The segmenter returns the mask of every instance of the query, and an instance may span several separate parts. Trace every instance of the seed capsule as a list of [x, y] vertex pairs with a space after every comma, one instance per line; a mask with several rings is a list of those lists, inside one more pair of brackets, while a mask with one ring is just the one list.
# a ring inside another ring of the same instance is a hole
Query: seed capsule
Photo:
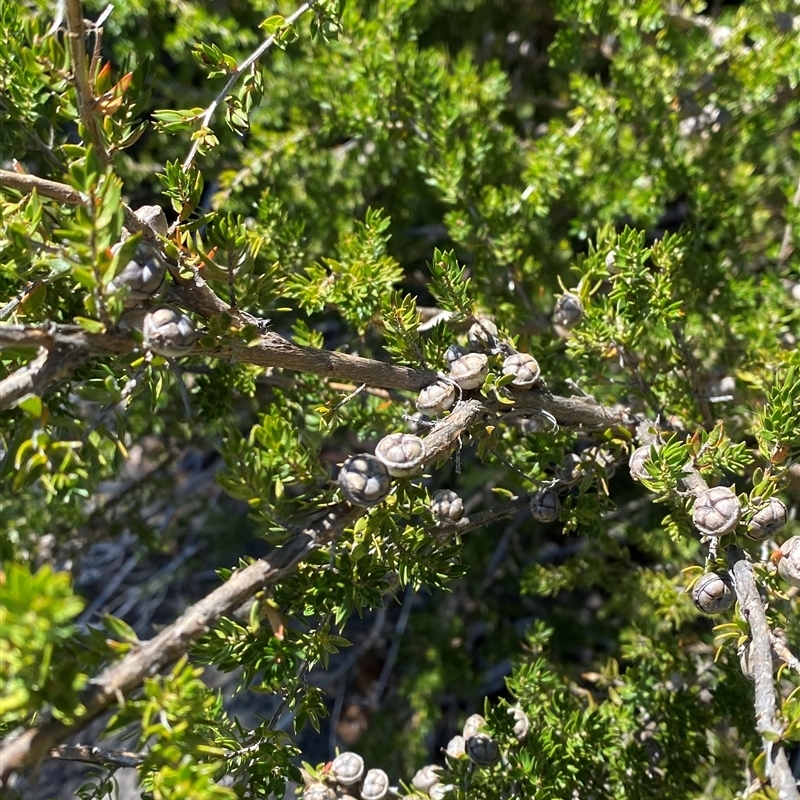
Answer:
[[486, 725], [486, 720], [481, 714], [474, 714], [466, 719], [462, 732], [465, 739], [468, 739], [474, 735]]
[[[128, 290], [123, 303], [128, 307], [135, 306], [159, 293], [165, 282], [166, 270], [166, 263], [150, 246], [140, 245], [137, 249], [135, 258], [130, 260], [123, 268], [109, 283], [107, 288], [109, 292], [114, 292], [124, 288]], [[121, 242], [111, 247], [114, 254], [121, 246]]]
[[490, 766], [497, 762], [499, 758], [499, 749], [496, 741], [486, 734], [481, 733], [477, 733], [466, 740], [466, 752], [471, 761], [479, 766]]
[[437, 521], [445, 524], [456, 522], [462, 518], [464, 511], [462, 499], [452, 490], [443, 489], [436, 491], [431, 499], [431, 512]]
[[334, 759], [331, 766], [331, 772], [334, 779], [337, 783], [343, 786], [351, 786], [359, 782], [364, 774], [364, 759], [359, 755], [352, 752], [343, 752]]
[[705, 614], [712, 615], [721, 613], [732, 607], [736, 601], [736, 597], [732, 581], [729, 575], [716, 573], [706, 573], [696, 582], [692, 590], [692, 599], [698, 609]]
[[502, 371], [504, 375], [513, 375], [512, 385], [521, 388], [528, 388], [532, 386], [539, 380], [540, 374], [540, 368], [538, 363], [534, 357], [525, 353], [514, 353], [506, 358], [503, 364]]
[[741, 516], [741, 505], [735, 493], [727, 487], [717, 486], [702, 492], [697, 498], [695, 502], [692, 516], [695, 527], [703, 534], [717, 537], [722, 536], [734, 530], [738, 524]]
[[522, 709], [518, 707], [513, 707], [508, 709], [508, 713], [513, 715], [515, 722], [513, 730], [513, 734], [518, 741], [524, 740], [527, 736], [530, 726], [530, 721], [528, 717]]
[[369, 507], [376, 505], [387, 497], [391, 488], [391, 481], [389, 473], [385, 465], [378, 459], [373, 456], [364, 454], [349, 457], [343, 464], [338, 477], [338, 483], [346, 499], [355, 505]]
[[303, 800], [337, 800], [335, 791], [330, 787], [322, 783], [316, 782], [306, 786], [303, 792]]
[[477, 350], [492, 350], [495, 346], [498, 334], [498, 328], [493, 322], [487, 319], [482, 319], [472, 324], [468, 331], [467, 337], [469, 346]]
[[748, 525], [747, 536], [757, 541], [764, 541], [774, 536], [787, 522], [787, 508], [781, 500], [775, 497], [771, 497], [766, 504], [755, 513]]
[[450, 365], [456, 360], [470, 352], [467, 348], [461, 346], [456, 344], [452, 344], [447, 349], [444, 355], [446, 362]]
[[553, 320], [555, 324], [567, 329], [574, 327], [581, 319], [584, 313], [584, 309], [580, 297], [568, 292], [560, 296], [553, 311]]
[[145, 315], [142, 328], [143, 336], [143, 343], [146, 348], [160, 355], [171, 357], [176, 357], [184, 355], [193, 348], [195, 341], [195, 330], [194, 325], [189, 317], [172, 308], [164, 307], [149, 312]]
[[777, 564], [777, 569], [778, 573], [785, 581], [791, 585], [800, 587], [800, 536], [794, 536], [787, 540], [781, 545], [780, 549], [771, 555], [771, 560]]
[[632, 477], [637, 480], [648, 480], [652, 478], [647, 471], [645, 466], [646, 462], [650, 460], [651, 452], [651, 447], [659, 449], [658, 445], [650, 446], [649, 445], [640, 447], [633, 451], [629, 459], [629, 468]]
[[468, 353], [454, 361], [451, 365], [450, 370], [450, 377], [464, 390], [474, 389], [480, 387], [488, 374], [488, 358], [484, 354], [478, 353]]
[[441, 767], [434, 765], [426, 765], [416, 772], [411, 783], [412, 787], [417, 790], [424, 793], [429, 794], [432, 787], [436, 784], [440, 782], [440, 777], [438, 773], [441, 771]]
[[466, 753], [465, 747], [466, 739], [460, 735], [455, 735], [448, 743], [446, 749], [446, 754], [455, 759], [463, 757]]
[[410, 476], [420, 471], [424, 464], [425, 454], [425, 449], [423, 440], [415, 435], [404, 433], [395, 433], [388, 435], [379, 441], [375, 449], [375, 455], [386, 467], [390, 475], [401, 478]]
[[456, 388], [454, 384], [446, 381], [437, 381], [437, 382], [425, 388], [420, 392], [416, 401], [416, 406], [419, 411], [429, 416], [434, 416], [440, 414], [450, 409], [456, 401]]
[[382, 800], [387, 796], [389, 789], [389, 779], [387, 773], [380, 769], [370, 769], [366, 774], [360, 792], [362, 800]]
[[553, 489], [539, 490], [532, 496], [529, 505], [530, 510], [534, 518], [539, 521], [545, 523], [553, 522], [558, 518], [560, 510], [560, 501], [557, 493]]

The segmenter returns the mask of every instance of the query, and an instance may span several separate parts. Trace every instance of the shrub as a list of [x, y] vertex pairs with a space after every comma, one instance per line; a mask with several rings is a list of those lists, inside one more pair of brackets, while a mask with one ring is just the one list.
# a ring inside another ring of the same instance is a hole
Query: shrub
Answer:
[[[94, 763], [101, 777], [80, 789], [81, 797], [103, 797], [121, 766], [136, 766], [144, 796], [161, 799], [282, 796], [291, 781], [310, 799], [345, 795], [346, 774], [331, 759], [349, 744], [377, 771], [346, 791], [367, 797], [385, 779], [404, 794], [462, 798], [796, 798], [800, 741], [796, 521], [800, 451], [800, 177], [800, 16], [754, 0], [731, 6], [613, 0], [530, 2], [312, 2], [277, 13], [263, 2], [65, 1], [57, 7], [28, 0], [0, 4], [0, 162], [0, 514], [3, 523], [0, 620], [0, 781], [24, 793], [43, 758]], [[206, 680], [205, 666], [233, 675], [239, 689], [274, 695], [273, 714], [251, 727]], [[484, 715], [472, 738], [450, 739], [475, 711]], [[417, 393], [438, 382], [436, 402], [414, 415]], [[333, 714], [326, 746], [308, 736]], [[346, 725], [342, 705], [347, 692], [361, 697]], [[427, 762], [442, 769], [411, 780]]]

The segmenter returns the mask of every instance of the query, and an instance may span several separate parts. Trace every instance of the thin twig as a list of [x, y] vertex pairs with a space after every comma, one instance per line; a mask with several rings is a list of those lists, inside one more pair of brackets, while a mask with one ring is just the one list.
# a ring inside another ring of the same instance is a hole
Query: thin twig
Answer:
[[81, 0], [66, 0], [66, 11], [68, 30], [68, 38], [72, 61], [78, 111], [91, 143], [94, 147], [101, 162], [106, 166], [109, 162], [100, 125], [95, 110], [95, 101], [90, 83], [85, 48], [85, 30], [83, 10]]
[[[218, 107], [239, 79], [280, 37], [292, 24], [321, 0], [310, 0], [301, 6], [291, 15], [287, 18], [280, 31], [270, 36], [240, 65], [232, 72], [223, 88], [215, 97], [207, 108], [201, 120], [201, 130], [208, 127]], [[200, 147], [201, 139], [196, 138], [182, 166], [184, 173], [190, 169]]]
[[82, 745], [59, 745], [50, 750], [49, 757], [55, 759], [82, 762], [108, 767], [113, 769], [124, 768], [136, 768], [144, 762], [145, 754], [122, 750], [106, 750], [96, 746]]
[[38, 194], [65, 204], [87, 206], [88, 198], [68, 185], [29, 174], [15, 172], [10, 170], [0, 169], [0, 185], [29, 194], [36, 190]]
[[373, 686], [370, 692], [367, 703], [369, 708], [374, 710], [378, 708], [399, 654], [402, 639], [412, 610], [415, 593], [412, 586], [407, 585], [400, 615], [396, 624], [391, 646], [377, 682]]

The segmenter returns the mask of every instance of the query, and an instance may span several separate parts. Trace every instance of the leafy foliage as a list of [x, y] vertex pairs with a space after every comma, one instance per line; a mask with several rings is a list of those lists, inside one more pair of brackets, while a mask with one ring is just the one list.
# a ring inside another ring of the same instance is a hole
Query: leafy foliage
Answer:
[[[800, 446], [800, 253], [799, 16], [759, 0], [706, 8], [696, 3], [560, 0], [512, 5], [469, 0], [382, 0], [269, 8], [258, 2], [84, 1], [87, 24], [83, 90], [70, 35], [44, 0], [0, 4], [0, 336], [0, 424], [0, 627], [3, 733], [46, 717], [82, 724], [81, 688], [217, 586], [321, 526], [340, 505], [337, 464], [410, 425], [424, 438], [430, 421], [415, 419], [410, 385], [447, 370], [446, 352], [478, 318], [497, 325], [484, 386], [457, 394], [484, 404], [481, 417], [419, 476], [394, 481], [388, 494], [196, 640], [165, 675], [148, 674], [99, 735], [121, 735], [143, 751], [140, 785], [154, 799], [282, 796], [308, 746], [324, 760], [347, 743], [404, 784], [423, 763], [436, 760], [455, 797], [733, 798], [771, 796], [748, 683], [739, 666], [752, 632], [731, 610], [714, 626], [690, 601], [699, 574], [724, 568], [725, 547], [742, 546], [752, 560], [770, 626], [796, 650], [800, 635], [796, 596], [777, 575], [769, 551], [796, 532]], [[744, 512], [737, 530], [711, 546], [693, 527], [687, 477], [735, 487]], [[184, 358], [148, 350], [142, 317], [164, 302], [187, 311], [197, 333]], [[440, 753], [467, 715], [481, 709], [504, 757], [488, 770]], [[166, 289], [140, 304], [113, 280], [151, 249], [169, 262]], [[233, 677], [237, 697], [274, 696], [270, 712], [252, 725], [241, 722], [196, 663]], [[106, 575], [90, 580], [106, 547], [151, 573], [116, 602]], [[502, 503], [542, 490], [558, 495], [559, 519], [551, 524], [498, 512]], [[774, 685], [786, 747], [798, 741], [797, 675], [784, 668]], [[743, 535], [769, 497], [789, 506], [789, 523], [766, 544]], [[535, 356], [544, 380], [531, 392], [517, 391], [501, 368], [511, 350]], [[435, 519], [429, 501], [437, 488], [457, 489], [478, 529]], [[133, 231], [130, 208], [156, 203], [167, 212], [169, 232]], [[607, 411], [607, 428], [569, 418], [553, 397]], [[513, 736], [509, 707], [519, 705], [532, 724], [523, 743]], [[651, 447], [638, 483], [624, 469], [631, 451]], [[582, 310], [569, 325], [553, 324], [567, 294]], [[110, 773], [78, 795], [100, 797], [115, 781]], [[327, 781], [326, 761], [307, 772]]]

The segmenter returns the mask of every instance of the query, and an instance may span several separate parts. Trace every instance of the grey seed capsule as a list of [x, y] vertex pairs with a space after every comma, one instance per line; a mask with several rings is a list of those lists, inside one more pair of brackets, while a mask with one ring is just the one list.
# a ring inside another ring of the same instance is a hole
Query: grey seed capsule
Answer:
[[480, 387], [488, 374], [488, 358], [484, 354], [478, 353], [468, 353], [456, 360], [451, 364], [450, 371], [450, 377], [464, 390], [474, 389]]
[[531, 387], [539, 380], [540, 374], [540, 368], [536, 359], [531, 355], [524, 353], [515, 353], [505, 358], [502, 368], [503, 375], [513, 375], [512, 385], [521, 388], [527, 388]]
[[316, 782], [306, 786], [303, 792], [303, 800], [337, 800], [336, 794], [332, 788], [322, 783]]
[[557, 493], [553, 489], [539, 490], [532, 496], [529, 505], [530, 510], [535, 519], [541, 522], [546, 523], [552, 522], [559, 518], [560, 506], [560, 501]]
[[732, 607], [736, 601], [736, 597], [732, 581], [728, 574], [706, 573], [696, 582], [692, 589], [692, 599], [698, 609], [705, 614], [712, 615], [721, 613]]
[[567, 329], [574, 327], [581, 319], [584, 313], [584, 309], [580, 297], [568, 292], [560, 296], [554, 309], [553, 316], [553, 320], [555, 324]]
[[741, 516], [741, 505], [735, 493], [727, 487], [717, 486], [702, 492], [697, 498], [694, 505], [692, 518], [695, 526], [701, 533], [711, 536], [722, 536], [734, 530], [738, 524]]
[[780, 549], [773, 554], [771, 558], [777, 565], [778, 574], [790, 585], [800, 587], [800, 536], [794, 536], [787, 540], [781, 545]]
[[[632, 477], [637, 480], [647, 480], [651, 478], [645, 467], [646, 462], [650, 460], [651, 445], [640, 447], [633, 451], [629, 459], [629, 468]], [[660, 448], [656, 445], [651, 446], [657, 450]]]
[[334, 759], [331, 766], [331, 773], [335, 781], [342, 786], [351, 786], [359, 782], [364, 774], [364, 761], [362, 757], [356, 753], [352, 752], [343, 752]]
[[454, 384], [446, 381], [437, 381], [436, 383], [424, 388], [419, 394], [416, 402], [416, 406], [419, 411], [429, 416], [434, 416], [443, 413], [448, 410], [454, 405], [456, 398], [456, 388]]
[[764, 541], [772, 537], [776, 533], [783, 528], [787, 520], [787, 508], [781, 500], [772, 496], [753, 516], [748, 525], [747, 536], [757, 541]]
[[[109, 294], [126, 288], [125, 306], [132, 307], [158, 294], [164, 286], [167, 268], [162, 258], [151, 248], [147, 246], [140, 245], [135, 255], [109, 283], [107, 289]], [[121, 247], [121, 242], [111, 248], [113, 253]]]
[[362, 800], [382, 800], [388, 795], [389, 789], [389, 779], [387, 774], [381, 769], [370, 769], [366, 774], [360, 792]]
[[369, 507], [376, 505], [387, 497], [391, 488], [391, 481], [389, 473], [385, 465], [374, 456], [364, 454], [349, 457], [343, 464], [338, 477], [338, 483], [346, 499], [355, 505]]
[[474, 714], [466, 719], [462, 732], [465, 739], [468, 739], [474, 735], [486, 725], [486, 720], [481, 714]]
[[522, 709], [518, 707], [513, 707], [508, 709], [508, 713], [514, 717], [515, 723], [513, 729], [513, 734], [518, 741], [524, 740], [527, 736], [530, 726], [530, 721], [528, 717]]
[[449, 366], [455, 361], [470, 351], [466, 348], [456, 344], [452, 344], [446, 349], [444, 357]]
[[455, 735], [448, 743], [446, 749], [446, 754], [452, 758], [462, 758], [466, 753], [465, 747], [466, 743], [466, 739], [460, 735]]
[[476, 350], [491, 349], [495, 347], [495, 343], [498, 335], [498, 328], [493, 322], [487, 319], [483, 319], [472, 324], [468, 331], [467, 337], [469, 345]]
[[146, 348], [160, 355], [171, 357], [176, 357], [184, 355], [192, 349], [196, 338], [194, 325], [188, 316], [172, 308], [164, 307], [148, 312], [145, 316], [142, 327], [143, 337], [143, 343]]
[[449, 523], [456, 522], [462, 518], [464, 512], [463, 501], [453, 490], [442, 489], [436, 491], [431, 499], [431, 511], [436, 520], [442, 523]]
[[379, 441], [375, 449], [375, 455], [386, 467], [391, 476], [401, 478], [413, 475], [420, 471], [424, 464], [425, 456], [425, 447], [422, 439], [412, 434], [402, 433], [395, 433], [388, 435]]
[[499, 758], [499, 749], [496, 741], [486, 734], [482, 733], [477, 733], [466, 740], [466, 752], [471, 761], [478, 766], [490, 766], [497, 762]]
[[411, 784], [413, 788], [424, 793], [428, 794], [433, 786], [441, 781], [438, 773], [441, 771], [441, 767], [434, 765], [426, 765], [416, 772], [412, 780]]

